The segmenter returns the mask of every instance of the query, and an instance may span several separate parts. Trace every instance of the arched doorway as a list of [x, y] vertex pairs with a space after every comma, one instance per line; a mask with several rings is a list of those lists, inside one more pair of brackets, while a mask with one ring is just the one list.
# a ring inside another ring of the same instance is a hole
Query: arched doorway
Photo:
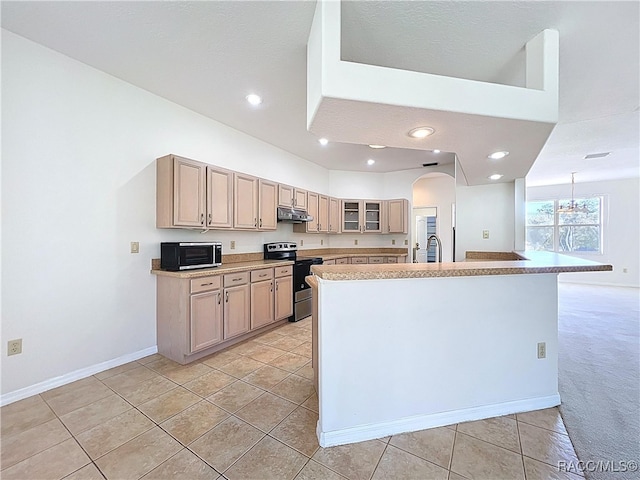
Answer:
[[433, 243], [431, 249], [427, 250], [427, 239], [429, 235], [436, 234], [442, 243], [442, 261], [447, 262], [454, 261], [455, 233], [455, 195], [456, 191], [455, 180], [450, 174], [433, 172], [422, 176], [413, 183], [413, 193], [411, 218], [412, 246], [412, 262], [423, 263], [437, 261], [436, 247]]

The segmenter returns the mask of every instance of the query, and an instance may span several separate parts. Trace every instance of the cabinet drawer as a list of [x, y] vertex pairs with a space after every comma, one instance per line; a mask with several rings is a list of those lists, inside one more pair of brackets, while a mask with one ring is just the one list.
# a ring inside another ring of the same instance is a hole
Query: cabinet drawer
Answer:
[[220, 288], [221, 284], [220, 275], [216, 276], [211, 276], [194, 279], [191, 280], [190, 291], [192, 294], [211, 290], [215, 290]]
[[256, 282], [268, 280], [273, 279], [274, 272], [274, 268], [264, 268], [266, 269], [255, 270], [250, 272], [251, 274], [251, 282]]
[[338, 265], [349, 264], [349, 259], [347, 258], [338, 258], [340, 259], [336, 259], [335, 262]]
[[352, 257], [351, 260], [351, 264], [367, 264], [368, 262], [366, 257]]
[[277, 267], [274, 268], [275, 272], [275, 277], [279, 278], [277, 277], [289, 276], [293, 274], [293, 266], [291, 265], [287, 265], [289, 266]]
[[387, 263], [398, 263], [398, 257], [387, 257]]
[[223, 282], [225, 287], [227, 287], [244, 284], [249, 282], [250, 277], [249, 272], [244, 272], [240, 273], [230, 274], [225, 274]]
[[381, 257], [375, 256], [377, 257], [368, 257], [368, 263], [371, 264], [384, 264], [385, 262], [385, 257]]

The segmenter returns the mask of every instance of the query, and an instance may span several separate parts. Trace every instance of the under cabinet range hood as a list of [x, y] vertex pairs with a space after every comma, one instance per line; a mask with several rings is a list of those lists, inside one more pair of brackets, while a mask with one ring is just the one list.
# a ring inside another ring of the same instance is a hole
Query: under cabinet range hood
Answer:
[[277, 217], [278, 221], [282, 222], [297, 223], [309, 222], [313, 220], [313, 217], [309, 215], [305, 210], [296, 208], [282, 207], [278, 207], [277, 213]]

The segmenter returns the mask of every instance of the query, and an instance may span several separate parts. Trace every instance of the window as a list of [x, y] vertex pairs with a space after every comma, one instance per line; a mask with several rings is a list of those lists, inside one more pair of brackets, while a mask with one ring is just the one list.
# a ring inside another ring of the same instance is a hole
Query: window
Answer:
[[573, 252], [602, 253], [602, 197], [575, 199], [575, 203], [585, 208], [569, 213], [558, 213], [559, 205], [566, 205], [571, 202], [565, 199], [557, 200], [547, 200], [527, 202], [526, 209], [527, 224], [526, 229], [526, 248], [532, 250], [545, 250], [563, 253]]

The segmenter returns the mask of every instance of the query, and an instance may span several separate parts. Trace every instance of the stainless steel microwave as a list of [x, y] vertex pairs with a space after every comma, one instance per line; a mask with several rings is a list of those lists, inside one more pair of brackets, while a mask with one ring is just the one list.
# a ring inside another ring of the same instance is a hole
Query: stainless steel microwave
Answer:
[[161, 242], [161, 269], [175, 271], [216, 267], [222, 265], [222, 244], [218, 242]]

